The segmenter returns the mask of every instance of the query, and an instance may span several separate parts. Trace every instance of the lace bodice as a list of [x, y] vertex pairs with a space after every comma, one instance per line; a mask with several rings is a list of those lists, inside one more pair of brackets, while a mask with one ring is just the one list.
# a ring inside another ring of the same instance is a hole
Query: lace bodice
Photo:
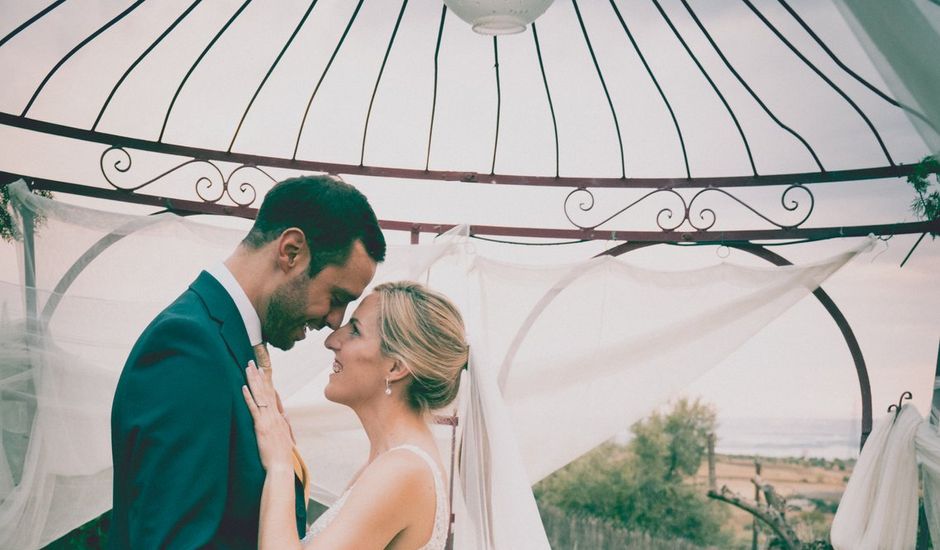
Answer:
[[[436, 500], [434, 525], [430, 540], [419, 550], [444, 550], [448, 529], [448, 513], [447, 509], [448, 501], [442, 472], [433, 458], [425, 450], [413, 445], [402, 445], [389, 450], [389, 452], [400, 449], [409, 450], [423, 459], [431, 470], [434, 478]], [[355, 485], [348, 488], [333, 505], [324, 512], [311, 526], [307, 534], [301, 542], [305, 543], [322, 531], [335, 519]]]

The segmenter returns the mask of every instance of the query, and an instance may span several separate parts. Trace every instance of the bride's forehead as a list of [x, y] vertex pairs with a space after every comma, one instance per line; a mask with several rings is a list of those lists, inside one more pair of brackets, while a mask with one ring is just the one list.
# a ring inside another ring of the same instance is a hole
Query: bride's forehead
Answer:
[[355, 317], [361, 320], [365, 318], [369, 318], [377, 316], [380, 296], [373, 292], [364, 297], [355, 310]]

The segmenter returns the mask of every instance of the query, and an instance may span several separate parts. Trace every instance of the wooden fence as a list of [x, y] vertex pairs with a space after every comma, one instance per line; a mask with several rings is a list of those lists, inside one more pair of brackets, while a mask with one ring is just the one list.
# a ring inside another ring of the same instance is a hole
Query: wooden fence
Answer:
[[595, 518], [570, 516], [555, 507], [542, 505], [539, 510], [551, 545], [554, 550], [703, 550], [703, 548], [685, 540], [679, 539], [656, 539], [645, 533], [630, 531]]

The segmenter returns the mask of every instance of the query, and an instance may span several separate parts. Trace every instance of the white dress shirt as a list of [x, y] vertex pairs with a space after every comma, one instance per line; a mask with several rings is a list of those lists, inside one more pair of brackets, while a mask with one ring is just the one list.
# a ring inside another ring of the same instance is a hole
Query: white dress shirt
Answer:
[[224, 263], [219, 263], [205, 270], [218, 281], [232, 298], [242, 318], [251, 345], [255, 346], [263, 342], [260, 317], [241, 286]]

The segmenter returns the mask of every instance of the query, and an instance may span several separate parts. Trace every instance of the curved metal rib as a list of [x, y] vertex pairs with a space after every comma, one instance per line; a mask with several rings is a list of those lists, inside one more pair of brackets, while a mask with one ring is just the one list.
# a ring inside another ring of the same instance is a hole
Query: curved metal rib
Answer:
[[609, 1], [619, 21], [639, 58], [664, 102], [666, 107], [669, 112], [675, 127], [681, 147], [686, 174], [686, 178], [691, 178], [690, 170], [686, 148], [681, 130], [674, 111], [664, 92], [639, 47], [620, 12], [614, 0]]
[[172, 99], [165, 115], [165, 116], [157, 142], [162, 142], [170, 115], [181, 91], [196, 68], [201, 61], [213, 46], [234, 21], [244, 10], [252, 0], [245, 0], [235, 13], [233, 14], [207, 45], [194, 62], [180, 83]]
[[138, 0], [83, 40], [69, 51], [64, 57], [60, 59], [45, 77], [35, 91], [22, 112], [21, 116], [25, 117], [32, 105], [53, 75], [76, 53], [86, 45], [137, 8], [146, 0]]
[[[820, 285], [812, 293], [831, 316], [842, 334], [853, 360], [857, 375], [861, 395], [862, 411], [860, 448], [864, 446], [866, 440], [872, 429], [872, 401], [871, 388], [865, 361], [857, 339], [847, 319], [826, 291]], [[790, 261], [762, 245], [754, 244], [747, 242], [734, 242], [726, 245], [753, 254], [777, 266], [793, 265]], [[607, 255], [618, 256], [631, 251], [662, 243], [648, 242], [625, 242], [597, 255]], [[543, 305], [538, 312], [540, 315], [545, 306]], [[527, 320], [530, 327], [535, 322]], [[552, 295], [543, 301], [554, 299]]]
[[132, 63], [119, 79], [112, 89], [102, 106], [92, 126], [92, 131], [96, 130], [105, 112], [116, 92], [128, 76], [145, 57], [183, 20], [185, 19], [202, 0], [196, 0], [143, 52], [133, 63]]
[[240, 119], [229, 145], [227, 151], [231, 152], [241, 128], [253, 104], [261, 90], [291, 44], [305, 23], [312, 10], [316, 5], [318, 0], [313, 0], [306, 10], [290, 36], [280, 51], [260, 83], [259, 84]]
[[505, 391], [511, 369], [517, 355], [535, 323], [539, 319], [546, 309], [555, 299], [560, 294], [583, 276], [601, 265], [599, 262], [584, 262], [575, 265], [550, 288], [546, 291], [537, 303], [532, 308], [524, 321], [520, 325], [504, 356], [498, 371], [497, 382], [501, 391]]
[[[74, 262], [60, 279], [46, 301], [40, 317], [44, 326], [48, 326], [51, 319], [68, 290], [82, 272], [98, 257], [110, 247], [124, 238], [132, 235], [136, 232], [161, 222], [153, 216], [173, 211], [169, 208], [161, 211], [154, 212], [147, 216], [135, 219], [120, 226], [101, 238], [90, 247]], [[191, 213], [175, 213], [180, 216], [187, 216]]]
[[66, 1], [64, 0], [57, 0], [35, 15], [17, 27], [1, 39], [0, 40], [0, 48], [7, 42], [18, 34], [23, 30], [28, 27]]
[[[813, 291], [814, 295], [832, 317], [843, 336], [853, 360], [855, 366], [861, 394], [862, 410], [860, 448], [864, 447], [865, 442], [872, 429], [872, 399], [870, 382], [865, 361], [857, 339], [847, 319], [826, 291], [820, 286]], [[761, 245], [749, 243], [737, 243], [732, 246], [760, 257], [778, 266], [793, 265], [790, 261], [776, 253], [767, 249]]]
[[495, 78], [497, 97], [496, 120], [494, 143], [491, 170], [490, 175], [495, 174], [495, 165], [497, 153], [499, 133], [501, 106], [501, 98], [500, 79], [498, 55], [498, 46], [497, 37], [493, 35], [494, 63]]
[[554, 130], [555, 154], [555, 178], [559, 177], [559, 138], [556, 117], [546, 75], [540, 48], [535, 21], [531, 24], [533, 39], [534, 39], [537, 56], [550, 111]]
[[[0, 111], [0, 126], [22, 129], [109, 146], [116, 145], [152, 152], [187, 157], [197, 157], [226, 162], [234, 162], [285, 169], [392, 178], [403, 178], [432, 181], [471, 182], [526, 186], [606, 188], [636, 188], [640, 189], [661, 188], [750, 187], [843, 182], [857, 182], [874, 179], [906, 177], [923, 169], [920, 164], [908, 164], [816, 172], [792, 172], [758, 176], [748, 175], [684, 178], [645, 178], [546, 176], [503, 174], [488, 174], [479, 172], [435, 170], [429, 171], [419, 168], [403, 168], [387, 166], [361, 166], [354, 164], [291, 159], [285, 156], [271, 156], [222, 151], [204, 147], [189, 146], [92, 131], [87, 129], [28, 118]], [[940, 168], [930, 168], [930, 173], [940, 172]]]
[[685, 50], [717, 95], [728, 112], [742, 139], [751, 168], [754, 175], [757, 176], [757, 171], [747, 139], [737, 118], [729, 104], [717, 86], [694, 54], [662, 7], [658, 0], [653, 0], [653, 3], [664, 19]]
[[439, 56], [443, 32], [447, 11], [446, 5], [442, 5], [441, 16], [438, 33], [434, 57], [434, 82], [431, 115], [427, 148], [425, 171], [429, 170], [429, 163], [433, 133], [434, 123], [436, 112], [436, 107], [438, 87], [439, 61]]
[[838, 86], [800, 52], [752, 3], [750, 0], [742, 0], [761, 21], [802, 61], [822, 79], [846, 101], [859, 115], [870, 129], [888, 161], [891, 166], [895, 165], [880, 135], [875, 127], [868, 117], [852, 99]]
[[825, 169], [816, 153], [805, 139], [798, 133], [782, 122], [778, 118], [766, 105], [751, 87], [740, 75], [724, 54], [691, 7], [687, 0], [680, 0], [696, 24], [725, 65], [731, 73], [765, 112], [778, 126], [792, 135], [799, 140], [810, 154], [820, 170], [825, 173]]
[[932, 122], [921, 113], [889, 96], [862, 77], [842, 62], [840, 58], [834, 53], [785, 0], [778, 0], [784, 8], [831, 59], [838, 66], [857, 81], [888, 103], [901, 109], [925, 123], [935, 131], [940, 131]]
[[612, 114], [618, 139], [622, 172], [621, 177], [626, 179], [625, 170], [625, 161], [623, 147], [623, 143], [618, 118], [608, 89], [586, 29], [576, 0], [572, 0], [576, 15], [595, 68], [600, 80]]
[[44, 327], [49, 325], [54, 314], [68, 290], [81, 273], [100, 255], [113, 245], [137, 231], [151, 226], [161, 221], [148, 216], [134, 219], [113, 230], [101, 238], [85, 251], [69, 268], [56, 285], [54, 289], [49, 295], [41, 313], [40, 318]]
[[379, 85], [391, 51], [405, 11], [409, 0], [403, 0], [402, 5], [387, 47], [383, 59], [374, 87], [370, 101], [364, 126], [361, 148], [360, 163], [361, 167], [364, 163], [364, 153], [366, 145], [367, 134], [372, 110]]
[[293, 152], [291, 158], [292, 160], [296, 159], [299, 145], [312, 102], [316, 95], [326, 75], [330, 69], [354, 22], [362, 6], [364, 0], [359, 0], [356, 7], [349, 20], [340, 39], [337, 44], [313, 91], [307, 104], [305, 110], [298, 132]]

